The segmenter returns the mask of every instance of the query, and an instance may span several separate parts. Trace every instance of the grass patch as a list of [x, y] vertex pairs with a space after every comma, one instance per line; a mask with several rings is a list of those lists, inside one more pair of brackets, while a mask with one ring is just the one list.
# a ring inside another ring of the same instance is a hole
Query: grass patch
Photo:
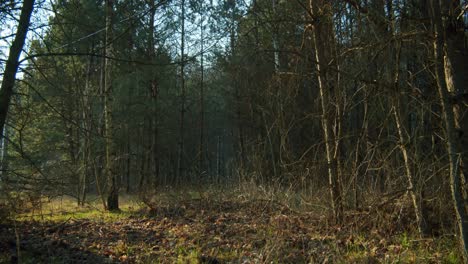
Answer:
[[127, 218], [133, 215], [133, 213], [128, 211], [112, 212], [101, 211], [94, 209], [87, 210], [78, 212], [65, 212], [49, 214], [37, 215], [19, 215], [17, 218], [18, 221], [28, 221], [32, 220], [42, 222], [63, 222], [67, 221], [71, 219], [76, 220], [80, 220], [87, 219], [92, 221], [107, 222], [111, 222], [116, 221]]
[[105, 211], [102, 205], [97, 197], [90, 197], [90, 202], [89, 202], [83, 206], [78, 206], [74, 198], [66, 196], [53, 199], [49, 201], [42, 201], [39, 208], [31, 208], [25, 212], [17, 214], [15, 218], [18, 221], [27, 221], [52, 222], [63, 222], [71, 219], [78, 220], [86, 219], [103, 222], [109, 222], [121, 220], [132, 216], [136, 216], [143, 206], [135, 197], [127, 196], [122, 196], [120, 199], [120, 206], [121, 210], [113, 212]]

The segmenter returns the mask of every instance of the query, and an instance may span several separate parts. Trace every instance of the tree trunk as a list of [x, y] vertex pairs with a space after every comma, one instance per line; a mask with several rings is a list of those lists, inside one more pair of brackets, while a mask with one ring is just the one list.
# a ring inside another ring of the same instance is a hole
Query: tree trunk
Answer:
[[[152, 158], [153, 185], [156, 189], [159, 178], [159, 136], [159, 130], [158, 125], [159, 121], [158, 100], [159, 95], [158, 86], [158, 82], [156, 76], [152, 76], [150, 82], [150, 96], [152, 101], [151, 108], [152, 116], [150, 121], [152, 124], [152, 128], [150, 132], [152, 136], [151, 141], [151, 146], [149, 154]], [[155, 31], [155, 24], [156, 6], [154, 0], [149, 0], [149, 4], [150, 10], [149, 31], [148, 51], [150, 60], [154, 63], [156, 62]]]
[[395, 51], [393, 79], [393, 85], [395, 94], [392, 96], [393, 100], [393, 112], [399, 140], [399, 147], [403, 158], [408, 187], [407, 188], [411, 198], [415, 215], [418, 231], [421, 236], [426, 235], [426, 223], [423, 214], [421, 196], [418, 192], [415, 185], [415, 181], [413, 173], [413, 167], [409, 155], [408, 144], [410, 143], [410, 139], [402, 121], [401, 117], [402, 107], [401, 105], [400, 76], [401, 43], [396, 43]]
[[[273, 23], [272, 26], [272, 42], [274, 57], [274, 65], [275, 73], [277, 73], [281, 70], [280, 63], [279, 50], [280, 50], [278, 38], [279, 28], [278, 30], [279, 24], [277, 23]], [[277, 0], [272, 0], [272, 8], [274, 19], [276, 19], [277, 13]]]
[[313, 45], [315, 56], [315, 64], [319, 90], [322, 112], [322, 125], [324, 136], [328, 174], [329, 189], [330, 191], [332, 207], [336, 223], [341, 223], [343, 218], [343, 202], [338, 171], [338, 164], [337, 155], [334, 155], [337, 142], [332, 129], [330, 107], [331, 109], [330, 91], [333, 87], [329, 86], [326, 74], [327, 70], [321, 65], [326, 65], [331, 59], [332, 51], [326, 50], [327, 46], [334, 45], [331, 41], [327, 41], [330, 34], [334, 34], [332, 28], [332, 23], [330, 5], [321, 0], [310, 0], [310, 9], [312, 18], [321, 17], [320, 23], [312, 23]]
[[35, 0], [24, 0], [22, 8], [15, 38], [10, 48], [8, 58], [6, 63], [1, 86], [0, 91], [0, 131], [4, 132], [4, 127], [7, 116], [13, 90], [15, 82], [16, 76], [19, 66], [19, 58], [23, 48], [30, 23], [30, 19], [33, 9]]
[[184, 166], [184, 145], [185, 135], [184, 131], [185, 125], [185, 101], [186, 97], [185, 76], [185, 0], [181, 0], [181, 52], [180, 73], [180, 77], [181, 93], [180, 98], [181, 102], [180, 109], [179, 144], [177, 164], [177, 181], [180, 182], [184, 176], [185, 169]]
[[90, 144], [91, 116], [91, 112], [89, 99], [91, 82], [91, 78], [93, 61], [93, 57], [90, 57], [89, 59], [86, 76], [85, 84], [84, 88], [82, 92], [81, 108], [82, 114], [82, 127], [83, 131], [82, 148], [82, 160], [81, 165], [82, 167], [78, 187], [78, 191], [79, 201], [83, 206], [86, 198], [87, 184], [87, 178], [89, 173], [91, 150]]
[[454, 205], [460, 241], [461, 249], [465, 263], [468, 262], [468, 224], [464, 198], [463, 197], [462, 182], [463, 173], [461, 164], [463, 159], [462, 144], [461, 139], [458, 134], [456, 127], [456, 116], [450, 98], [450, 88], [453, 84], [453, 77], [449, 68], [450, 63], [447, 49], [446, 32], [447, 27], [443, 24], [442, 17], [441, 6], [437, 3], [431, 2], [431, 6], [432, 30], [434, 35], [433, 42], [433, 58], [435, 61], [435, 74], [440, 102], [442, 109], [443, 119], [446, 135], [446, 145], [449, 161], [449, 169], [451, 193]]
[[127, 139], [126, 146], [126, 177], [125, 175], [126, 192], [128, 195], [131, 191], [130, 179], [131, 171], [131, 141], [129, 125], [127, 123], [126, 128]]
[[105, 140], [106, 156], [106, 164], [105, 168], [108, 188], [107, 195], [107, 210], [111, 211], [114, 210], [119, 210], [119, 202], [117, 180], [115, 168], [115, 144], [113, 134], [114, 134], [112, 105], [113, 101], [112, 68], [112, 62], [110, 58], [113, 54], [113, 0], [106, 0], [106, 48], [105, 71], [105, 80], [104, 103]]
[[446, 81], [447, 89], [451, 100], [454, 117], [457, 141], [460, 146], [460, 150], [465, 150], [459, 154], [462, 193], [465, 201], [465, 204], [468, 200], [467, 192], [468, 188], [467, 182], [468, 172], [468, 155], [467, 151], [468, 147], [468, 51], [466, 30], [463, 25], [463, 15], [459, 15], [458, 11], [461, 6], [460, 1], [447, 2], [447, 7], [450, 17], [448, 21], [452, 21], [447, 27], [451, 28], [446, 30], [444, 57], [444, 74]]
[[[201, 49], [200, 56], [200, 125], [199, 123], [200, 128], [199, 157], [199, 177], [205, 174], [205, 167], [204, 134], [205, 113], [204, 104], [204, 23], [203, 14], [200, 10], [201, 23], [200, 21], [200, 38], [201, 44], [200, 51]], [[203, 2], [200, 3], [203, 5]], [[200, 183], [201, 185], [201, 178]]]
[[9, 132], [8, 127], [5, 126], [2, 132], [0, 140], [0, 145], [1, 143], [0, 150], [0, 181], [5, 181], [7, 176], [8, 164], [8, 142], [6, 138], [10, 137], [9, 136], [8, 134]]
[[[242, 103], [241, 92], [239, 87], [238, 78], [238, 71], [233, 64], [231, 71], [231, 80], [235, 94], [236, 104], [236, 122], [237, 128], [238, 146], [240, 158], [240, 173], [246, 170], [247, 165], [247, 161], [245, 145], [245, 131], [244, 126], [242, 120]], [[231, 19], [230, 42], [230, 54], [232, 60], [235, 56], [236, 26], [235, 13], [236, 3], [235, 1], [232, 1]]]
[[217, 138], [217, 145], [216, 168], [216, 182], [220, 182], [221, 174], [221, 138], [219, 135]]

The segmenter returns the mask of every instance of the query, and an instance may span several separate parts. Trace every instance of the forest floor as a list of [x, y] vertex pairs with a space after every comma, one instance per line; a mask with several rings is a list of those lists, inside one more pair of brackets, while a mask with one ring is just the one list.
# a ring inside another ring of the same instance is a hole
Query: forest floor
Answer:
[[247, 199], [243, 197], [215, 199], [201, 196], [197, 197], [185, 197], [176, 201], [154, 202], [149, 208], [135, 198], [127, 197], [121, 202], [122, 211], [111, 213], [102, 211], [96, 203], [83, 208], [75, 206], [73, 199], [65, 197], [57, 198], [42, 207], [42, 212], [30, 212], [16, 216], [15, 221], [0, 225], [0, 262], [10, 263], [19, 257], [20, 263], [302, 263], [459, 263], [453, 237], [437, 237], [420, 239], [396, 226], [383, 228], [372, 223], [370, 212], [357, 212], [347, 215], [346, 224], [339, 226], [331, 224], [326, 209], [317, 209], [312, 212], [296, 210], [270, 199]]

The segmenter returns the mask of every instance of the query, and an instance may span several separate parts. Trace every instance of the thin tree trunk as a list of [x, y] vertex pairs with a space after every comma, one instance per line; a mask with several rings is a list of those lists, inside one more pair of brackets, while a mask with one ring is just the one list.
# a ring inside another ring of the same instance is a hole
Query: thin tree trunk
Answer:
[[[237, 69], [233, 68], [231, 70], [231, 81], [232, 81], [235, 94], [236, 102], [236, 119], [238, 135], [238, 143], [240, 158], [240, 166], [241, 170], [246, 170], [246, 162], [247, 160], [246, 155], [245, 144], [244, 131], [244, 127], [242, 121], [242, 113], [241, 94], [238, 82], [238, 74]], [[235, 43], [236, 23], [234, 14], [236, 6], [236, 2], [234, 0], [233, 2], [231, 18], [230, 43], [231, 58], [234, 58], [235, 54]]]
[[269, 150], [271, 159], [271, 167], [272, 165], [274, 179], [277, 180], [278, 178], [277, 167], [276, 163], [276, 159], [274, 150], [273, 143], [271, 136], [271, 131], [268, 127], [268, 125], [265, 116], [265, 114], [262, 110], [262, 117], [265, 129], [266, 136], [268, 141]]
[[[275, 23], [273, 23], [272, 28], [272, 41], [274, 57], [274, 65], [275, 73], [278, 73], [280, 70], [280, 63], [279, 50], [278, 31], [279, 24]], [[277, 0], [272, 0], [272, 8], [274, 16], [276, 17], [277, 11]]]
[[[465, 27], [459, 27], [447, 32], [445, 37], [444, 60], [444, 74], [449, 95], [451, 98], [452, 107], [454, 115], [455, 128], [457, 132], [456, 140], [459, 144], [460, 150], [465, 150], [459, 154], [461, 174], [460, 178], [463, 197], [465, 201], [465, 207], [468, 200], [468, 187], [467, 183], [468, 171], [468, 140], [468, 52], [467, 41], [468, 41], [466, 25], [462, 21], [464, 16], [459, 13], [458, 8], [462, 9], [461, 1], [452, 1], [449, 5], [448, 12], [451, 16], [449, 19], [456, 25], [465, 25]], [[468, 8], [467, 4], [464, 8]]]
[[[324, 25], [318, 26], [312, 23], [313, 45], [315, 56], [315, 65], [317, 73], [317, 77], [322, 111], [322, 125], [324, 136], [328, 174], [328, 179], [332, 208], [336, 222], [341, 224], [343, 216], [343, 204], [341, 192], [339, 184], [339, 178], [337, 166], [337, 157], [334, 153], [335, 147], [335, 141], [330, 121], [330, 100], [329, 91], [330, 87], [327, 88], [325, 72], [322, 68], [322, 63], [328, 63], [326, 52], [321, 47], [325, 45], [331, 45], [331, 43], [319, 44], [319, 42], [327, 41], [325, 39], [321, 39], [325, 32], [322, 32], [328, 24], [333, 22], [329, 17], [320, 22], [325, 24]], [[329, 8], [328, 4], [321, 2], [323, 1], [310, 0], [310, 9], [312, 16], [316, 16], [318, 12], [319, 8]], [[326, 17], [331, 15], [326, 13], [322, 16]]]
[[[103, 178], [107, 175], [103, 175], [105, 163], [104, 165], [105, 152], [103, 156], [99, 150], [99, 155], [94, 157], [92, 160], [92, 164], [95, 181], [96, 187], [97, 192], [100, 198], [103, 205], [104, 210], [107, 210], [106, 196], [105, 189], [105, 181]], [[99, 97], [99, 106], [103, 107], [101, 110], [103, 111], [104, 105], [105, 83], [105, 59], [102, 59], [100, 62], [99, 91], [98, 89]], [[104, 128], [104, 124], [103, 120], [99, 117], [96, 130], [99, 135], [104, 138], [105, 134]], [[98, 144], [94, 144], [94, 149], [98, 149]], [[105, 55], [105, 51], [103, 51], [103, 58]]]
[[115, 144], [113, 134], [114, 134], [112, 106], [113, 101], [112, 68], [112, 62], [110, 58], [113, 54], [113, 0], [106, 0], [106, 48], [105, 71], [105, 91], [104, 96], [105, 134], [106, 164], [105, 168], [108, 187], [107, 196], [107, 210], [119, 210], [119, 202], [118, 191], [115, 167]]
[[90, 144], [90, 134], [89, 132], [91, 128], [90, 125], [91, 115], [90, 117], [89, 95], [91, 79], [91, 72], [93, 61], [93, 57], [90, 56], [87, 69], [86, 78], [84, 89], [82, 93], [82, 126], [83, 130], [82, 151], [82, 167], [79, 184], [78, 196], [82, 206], [83, 206], [86, 198], [87, 181], [87, 177], [89, 173], [89, 161], [91, 153]]
[[180, 70], [181, 94], [180, 98], [181, 102], [180, 111], [179, 147], [178, 151], [177, 168], [177, 180], [180, 181], [184, 178], [184, 174], [185, 170], [184, 165], [184, 145], [185, 135], [184, 131], [185, 125], [185, 101], [186, 97], [185, 76], [185, 0], [181, 0], [181, 5], [181, 55]]
[[409, 155], [408, 145], [410, 140], [404, 128], [404, 125], [401, 119], [401, 114], [402, 110], [400, 96], [401, 96], [400, 87], [400, 77], [399, 70], [400, 66], [401, 50], [401, 43], [397, 43], [396, 46], [394, 72], [393, 80], [393, 84], [395, 91], [393, 110], [394, 117], [399, 139], [399, 147], [404, 160], [405, 172], [407, 178], [408, 184], [408, 190], [412, 201], [419, 234], [423, 237], [426, 233], [426, 226], [422, 208], [421, 197], [416, 189], [414, 176], [412, 170], [412, 166]]
[[107, 209], [106, 198], [105, 200], [105, 195], [102, 190], [100, 181], [101, 175], [101, 168], [100, 163], [101, 165], [100, 157], [96, 157], [93, 161], [94, 174], [95, 178], [96, 186], [96, 190], [98, 195], [101, 199], [102, 204], [104, 209]]
[[[131, 183], [131, 179], [132, 157], [132, 139], [135, 137], [132, 137], [130, 133], [131, 129], [130, 126], [129, 121], [125, 124], [126, 142], [126, 162], [125, 183], [125, 190], [128, 195], [131, 192], [132, 188]], [[128, 90], [128, 103], [126, 106], [126, 112], [129, 113], [131, 109], [131, 105], [133, 104], [133, 89], [131, 88], [129, 89]]]
[[[159, 178], [159, 153], [158, 136], [159, 130], [158, 125], [159, 121], [158, 100], [159, 95], [157, 79], [153, 75], [150, 81], [150, 96], [152, 100], [151, 108], [152, 116], [150, 121], [153, 125], [149, 132], [152, 134], [151, 143], [151, 148], [150, 155], [152, 158], [153, 185], [156, 189]], [[148, 2], [150, 9], [149, 31], [148, 50], [150, 60], [154, 63], [156, 61], [155, 32], [155, 25], [156, 5], [154, 0], [149, 0]]]
[[[139, 174], [138, 189], [140, 192], [142, 191], [146, 176], [146, 172], [145, 168], [148, 167], [146, 163], [148, 159], [146, 158], [148, 153], [146, 148], [145, 141], [145, 136], [144, 138], [146, 127], [144, 126], [139, 130], [140, 145], [139, 143], [141, 156], [139, 159], [141, 163], [140, 164]], [[146, 123], [146, 118], [144, 118], [143, 121], [144, 125]]]
[[7, 138], [9, 137], [9, 130], [7, 126], [4, 126], [4, 128], [1, 135], [0, 142], [1, 146], [0, 153], [0, 181], [5, 181], [7, 176], [8, 164], [8, 142]]
[[151, 183], [152, 178], [150, 177], [155, 164], [151, 161], [153, 161], [153, 151], [154, 143], [153, 138], [154, 140], [153, 129], [153, 123], [152, 116], [148, 116], [148, 127], [147, 131], [151, 131], [150, 132], [144, 145], [148, 147], [147, 148], [145, 152], [146, 154], [145, 158], [147, 159], [145, 173], [145, 178], [144, 185], [148, 187], [150, 186], [150, 181]]
[[126, 159], [127, 157], [126, 164], [126, 192], [128, 195], [131, 191], [130, 179], [131, 165], [131, 140], [129, 128], [129, 127], [128, 123], [126, 126], [127, 140], [127, 147], [126, 152], [127, 154]]
[[217, 151], [216, 168], [216, 182], [218, 183], [220, 182], [221, 174], [221, 138], [219, 135], [217, 138]]
[[459, 234], [460, 244], [465, 263], [468, 262], [468, 224], [465, 206], [465, 201], [463, 200], [462, 183], [461, 177], [462, 177], [461, 163], [463, 152], [462, 154], [460, 143], [457, 136], [455, 117], [449, 96], [448, 85], [450, 85], [451, 77], [447, 68], [447, 50], [444, 26], [442, 20], [441, 12], [439, 3], [435, 3], [431, 2], [431, 12], [433, 31], [434, 35], [433, 42], [433, 57], [435, 61], [435, 75], [440, 102], [442, 109], [443, 119], [446, 135], [446, 145], [449, 161], [449, 166], [450, 184]]
[[403, 157], [405, 168], [405, 173], [407, 177], [408, 183], [408, 189], [412, 201], [416, 219], [419, 234], [423, 236], [426, 232], [426, 227], [425, 222], [422, 211], [421, 204], [421, 200], [416, 190], [414, 182], [414, 177], [413, 175], [407, 147], [409, 140], [406, 134], [403, 130], [403, 125], [400, 118], [401, 106], [398, 98], [396, 101], [393, 111], [396, 125], [400, 142], [399, 143], [399, 147], [401, 151]]
[[13, 90], [15, 82], [16, 76], [19, 66], [19, 58], [23, 48], [30, 23], [30, 19], [33, 9], [35, 0], [24, 0], [17, 29], [15, 38], [10, 48], [8, 58], [6, 63], [0, 90], [0, 131], [4, 131], [4, 127], [7, 116]]
[[[201, 45], [200, 50], [201, 48], [200, 57], [200, 129], [199, 158], [199, 169], [200, 173], [199, 177], [203, 176], [205, 169], [205, 164], [204, 157], [205, 159], [204, 144], [204, 124], [205, 120], [204, 99], [204, 25], [203, 21], [205, 20], [201, 19], [200, 26], [200, 37]], [[204, 16], [201, 12], [200, 17]], [[203, 2], [200, 3], [203, 5]]]

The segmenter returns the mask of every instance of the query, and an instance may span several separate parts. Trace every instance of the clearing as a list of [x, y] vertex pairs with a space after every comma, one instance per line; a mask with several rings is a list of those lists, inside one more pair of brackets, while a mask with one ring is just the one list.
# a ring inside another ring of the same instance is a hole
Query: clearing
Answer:
[[325, 210], [310, 212], [301, 211], [268, 199], [250, 199], [240, 196], [228, 198], [216, 198], [200, 195], [179, 195], [165, 196], [161, 195], [150, 209], [133, 196], [125, 197], [121, 212], [110, 213], [100, 210], [97, 201], [84, 208], [76, 207], [73, 199], [65, 197], [56, 198], [43, 206], [42, 212], [28, 212], [16, 216], [16, 220], [0, 226], [0, 262], [13, 262], [19, 259], [21, 263], [244, 263], [458, 263], [454, 239], [449, 237], [419, 239], [395, 225], [379, 226], [369, 212], [356, 212], [347, 216], [346, 224], [339, 226], [331, 224]]

